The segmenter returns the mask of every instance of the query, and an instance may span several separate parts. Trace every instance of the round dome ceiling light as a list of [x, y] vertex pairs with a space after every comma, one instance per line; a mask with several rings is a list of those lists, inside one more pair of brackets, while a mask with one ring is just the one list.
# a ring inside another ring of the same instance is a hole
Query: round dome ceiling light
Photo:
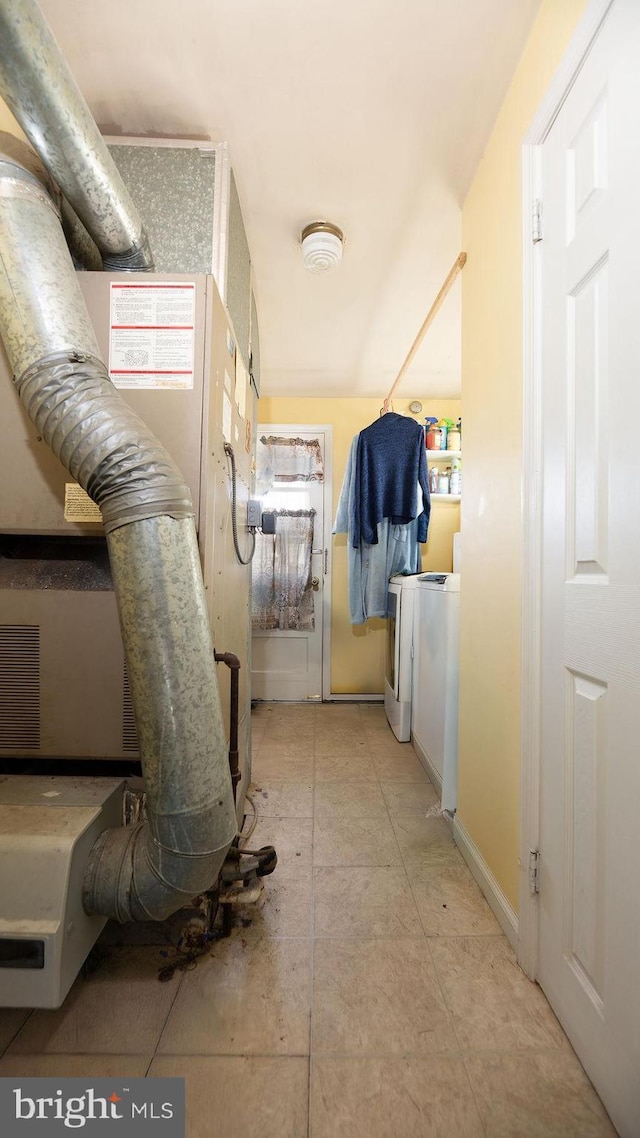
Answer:
[[305, 268], [314, 273], [320, 273], [334, 268], [341, 261], [344, 238], [342, 231], [336, 226], [326, 221], [316, 221], [307, 225], [302, 231], [300, 238]]

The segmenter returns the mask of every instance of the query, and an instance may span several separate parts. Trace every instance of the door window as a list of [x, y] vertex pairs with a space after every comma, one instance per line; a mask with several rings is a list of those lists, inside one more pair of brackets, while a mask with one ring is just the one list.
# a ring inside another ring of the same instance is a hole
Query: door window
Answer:
[[258, 440], [256, 459], [256, 489], [262, 500], [263, 511], [273, 511], [275, 515], [275, 534], [258, 533], [253, 569], [252, 631], [282, 630], [313, 631], [315, 627], [314, 602], [312, 587], [312, 556], [315, 510], [312, 505], [311, 483], [323, 482], [324, 466], [319, 438], [305, 439], [299, 436], [263, 435]]

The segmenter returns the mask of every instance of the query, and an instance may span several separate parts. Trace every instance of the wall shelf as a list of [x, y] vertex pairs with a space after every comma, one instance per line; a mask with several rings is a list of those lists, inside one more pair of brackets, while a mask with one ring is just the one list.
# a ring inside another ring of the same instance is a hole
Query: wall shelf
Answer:
[[[428, 465], [441, 461], [449, 460], [457, 458], [461, 458], [462, 454], [461, 450], [427, 450], [426, 453], [428, 461]], [[461, 494], [441, 494], [433, 492], [430, 494], [431, 500], [435, 500], [457, 502], [461, 501]]]

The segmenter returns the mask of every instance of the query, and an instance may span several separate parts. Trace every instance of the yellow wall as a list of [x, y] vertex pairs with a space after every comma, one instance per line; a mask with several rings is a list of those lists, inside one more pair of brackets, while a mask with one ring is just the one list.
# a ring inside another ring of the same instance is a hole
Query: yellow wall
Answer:
[[519, 768], [522, 534], [521, 493], [522, 444], [522, 289], [521, 144], [586, 4], [586, 0], [544, 0], [462, 211], [463, 247], [469, 256], [463, 275], [463, 352], [464, 490], [462, 508], [459, 783], [458, 815], [516, 912], [518, 907]]
[[[347, 584], [347, 535], [335, 535], [333, 539], [331, 615], [331, 676], [332, 692], [336, 694], [378, 694], [383, 692], [384, 678], [385, 621], [377, 619], [360, 626], [352, 626], [349, 619]], [[331, 424], [333, 428], [333, 501], [331, 509], [335, 512], [350, 446], [353, 436], [378, 417], [381, 400], [368, 398], [261, 398], [258, 408], [259, 423]], [[459, 509], [456, 504], [434, 501], [429, 536], [423, 555], [423, 569], [451, 569], [452, 534], [459, 526]], [[420, 421], [428, 414], [457, 419], [460, 413], [460, 403], [456, 400], [426, 400], [422, 397], [423, 411], [415, 418]], [[410, 398], [394, 401], [394, 410], [406, 414]]]

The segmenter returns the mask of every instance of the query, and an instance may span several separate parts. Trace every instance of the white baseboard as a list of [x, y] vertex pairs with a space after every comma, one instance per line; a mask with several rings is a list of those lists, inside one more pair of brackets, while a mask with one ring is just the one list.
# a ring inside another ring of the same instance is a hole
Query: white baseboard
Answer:
[[513, 949], [517, 954], [519, 941], [519, 926], [518, 917], [471, 837], [456, 815], [453, 822], [453, 837], [463, 857]]
[[348, 693], [344, 694], [338, 693], [331, 693], [326, 697], [325, 702], [343, 702], [358, 703], [367, 702], [384, 703], [384, 693], [375, 694], [357, 693]]
[[442, 795], [442, 778], [427, 754], [423, 749], [417, 739], [412, 735], [411, 741], [416, 754], [424, 768], [429, 778], [437, 791], [440, 799]]

